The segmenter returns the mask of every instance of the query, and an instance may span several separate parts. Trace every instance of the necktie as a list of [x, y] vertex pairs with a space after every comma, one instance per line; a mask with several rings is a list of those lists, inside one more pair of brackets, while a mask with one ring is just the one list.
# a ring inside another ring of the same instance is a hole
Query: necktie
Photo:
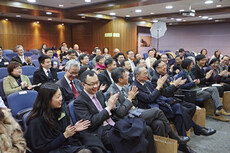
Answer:
[[52, 78], [52, 76], [49, 69], [48, 71], [47, 69], [48, 78]]
[[[98, 110], [98, 111], [102, 111], [103, 109], [103, 108], [98, 100], [94, 95], [93, 97], [94, 103], [96, 106]], [[107, 123], [113, 126], [114, 126], [115, 122], [110, 118], [106, 120]]]
[[128, 96], [125, 91], [123, 87], [121, 90], [121, 91], [125, 97], [126, 98], [128, 98]]
[[72, 80], [71, 83], [70, 82], [72, 90], [74, 94], [74, 96], [76, 99], [79, 94], [75, 87], [74, 86]]

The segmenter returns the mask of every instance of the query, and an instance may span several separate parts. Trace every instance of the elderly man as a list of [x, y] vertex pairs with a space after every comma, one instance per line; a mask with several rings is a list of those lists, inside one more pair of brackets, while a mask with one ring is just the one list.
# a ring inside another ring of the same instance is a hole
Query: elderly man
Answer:
[[36, 66], [32, 63], [31, 58], [32, 57], [25, 57], [24, 54], [24, 49], [22, 45], [18, 45], [15, 47], [15, 51], [16, 51], [18, 55], [12, 58], [12, 61], [15, 61], [20, 63], [21, 64], [23, 65], [21, 66], [29, 66], [27, 65]]
[[55, 83], [59, 85], [62, 92], [62, 95], [64, 104], [67, 104], [78, 97], [82, 90], [82, 86], [80, 80], [76, 79], [77, 78], [80, 67], [79, 63], [75, 60], [69, 60], [66, 64], [65, 68], [65, 72], [66, 72], [63, 78], [57, 81], [57, 82]]
[[127, 57], [130, 62], [132, 71], [134, 71], [135, 66], [134, 59], [134, 52], [131, 50], [129, 50], [125, 53], [127, 53]]
[[6, 58], [2, 56], [3, 51], [2, 50], [2, 46], [0, 46], [0, 67], [7, 67], [9, 64], [9, 60]]

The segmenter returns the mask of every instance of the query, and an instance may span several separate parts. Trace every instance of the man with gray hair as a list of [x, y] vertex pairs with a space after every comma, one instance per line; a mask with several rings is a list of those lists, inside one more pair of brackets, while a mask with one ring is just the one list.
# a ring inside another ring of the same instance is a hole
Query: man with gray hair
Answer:
[[15, 51], [16, 51], [18, 55], [12, 58], [12, 61], [15, 61], [21, 64], [23, 65], [21, 66], [29, 66], [27, 65], [36, 66], [32, 63], [31, 58], [32, 57], [25, 57], [24, 54], [24, 49], [22, 45], [18, 45], [15, 47]]
[[69, 60], [66, 64], [65, 68], [65, 72], [66, 72], [63, 78], [55, 83], [59, 85], [62, 92], [63, 99], [64, 105], [67, 104], [73, 100], [77, 98], [78, 94], [79, 95], [83, 88], [82, 87], [80, 80], [76, 79], [77, 78], [80, 67], [80, 64], [75, 60]]

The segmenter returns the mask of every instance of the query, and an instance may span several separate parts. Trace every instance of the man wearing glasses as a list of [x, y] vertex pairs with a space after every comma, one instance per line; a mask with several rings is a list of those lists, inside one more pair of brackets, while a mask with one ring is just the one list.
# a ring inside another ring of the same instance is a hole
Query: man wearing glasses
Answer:
[[76, 79], [76, 78], [78, 75], [80, 65], [79, 64], [76, 60], [69, 60], [66, 64], [65, 68], [65, 72], [66, 72], [63, 78], [55, 83], [59, 85], [62, 92], [63, 101], [64, 103], [62, 104], [67, 104], [78, 97], [78, 96], [82, 90], [82, 86], [80, 80]]

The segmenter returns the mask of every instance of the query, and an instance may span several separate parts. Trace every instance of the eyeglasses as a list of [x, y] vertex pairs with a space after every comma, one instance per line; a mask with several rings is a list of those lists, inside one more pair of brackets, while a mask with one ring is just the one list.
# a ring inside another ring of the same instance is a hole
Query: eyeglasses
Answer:
[[80, 73], [78, 72], [73, 72], [67, 71], [72, 75], [78, 75]]
[[85, 82], [83, 82], [89, 86], [97, 86], [101, 83], [99, 82], [91, 83], [89, 84]]

